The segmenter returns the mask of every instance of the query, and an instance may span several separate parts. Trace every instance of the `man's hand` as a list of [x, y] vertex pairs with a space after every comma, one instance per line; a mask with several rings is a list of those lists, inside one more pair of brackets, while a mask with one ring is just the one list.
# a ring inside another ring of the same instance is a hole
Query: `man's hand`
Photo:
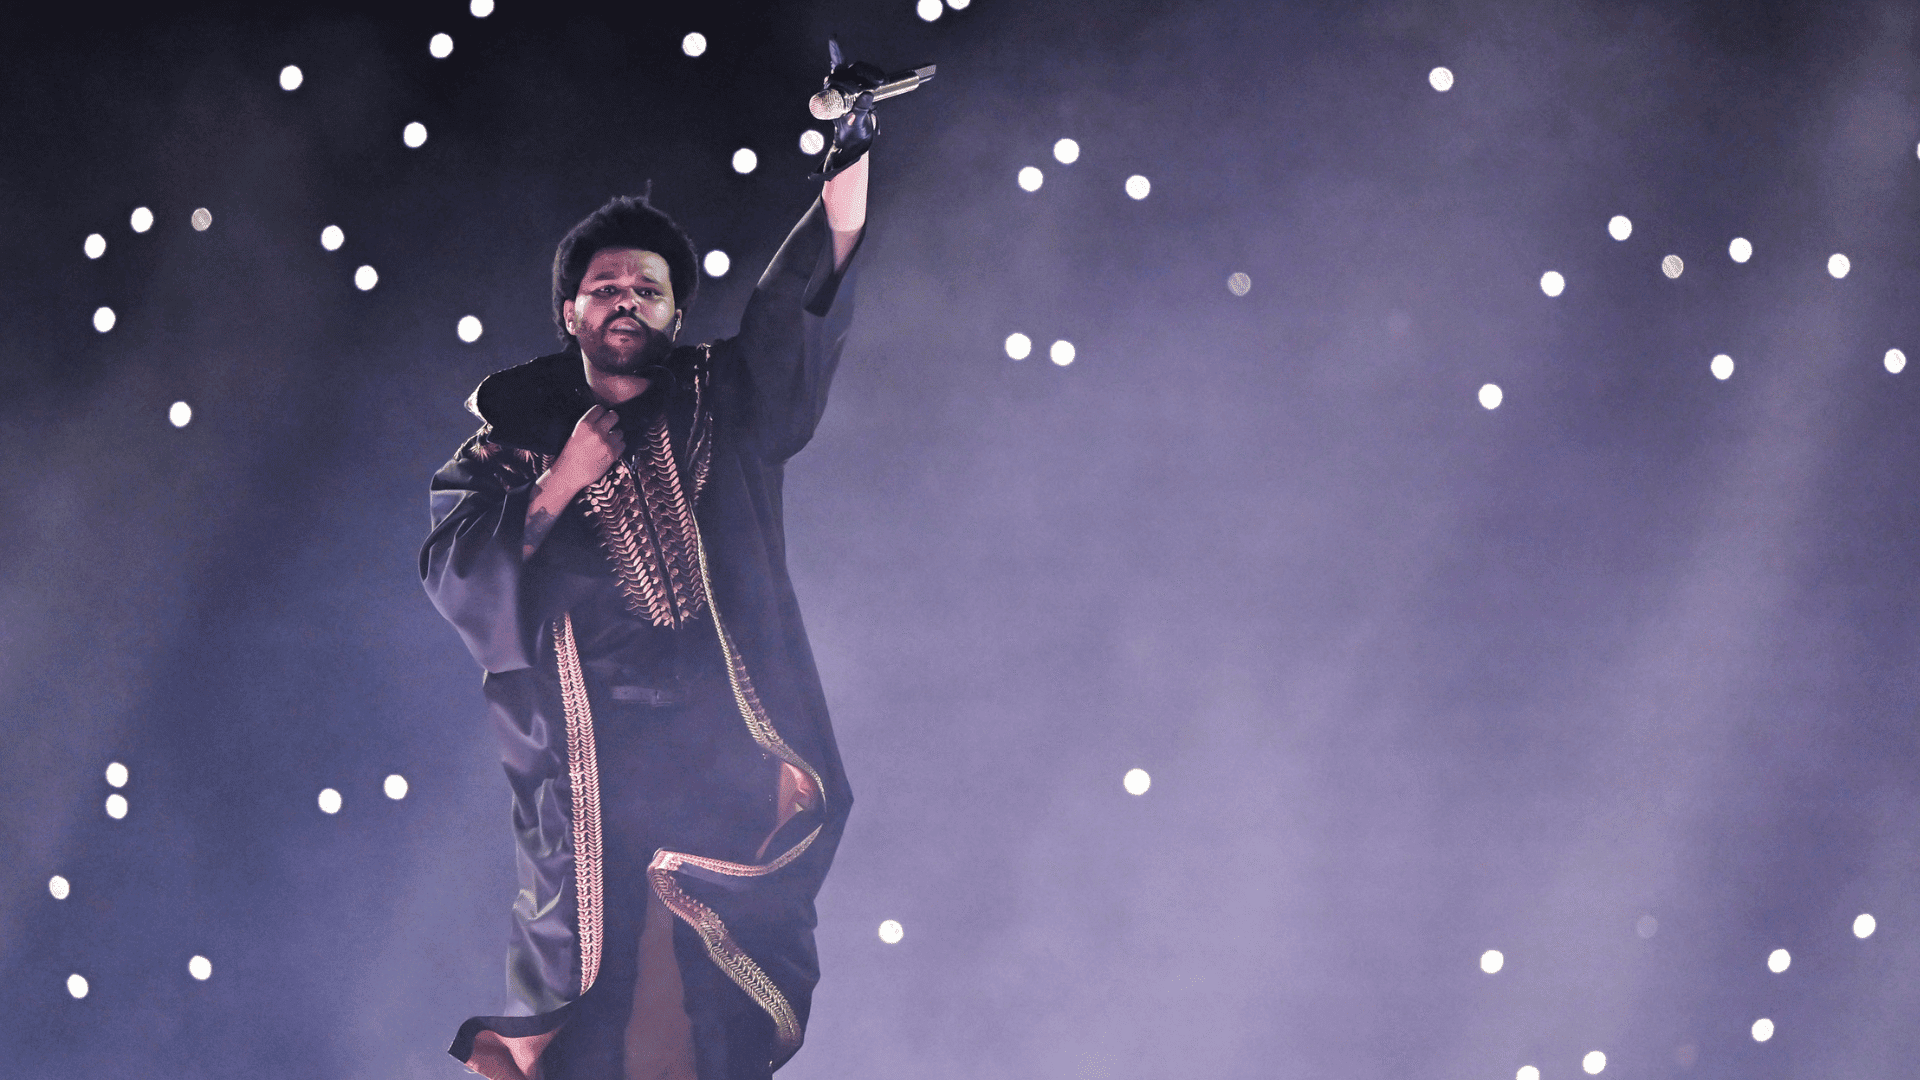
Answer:
[[536, 481], [523, 530], [522, 559], [530, 558], [542, 543], [565, 508], [581, 490], [600, 479], [625, 452], [625, 442], [618, 426], [618, 414], [597, 403], [582, 416], [553, 465]]

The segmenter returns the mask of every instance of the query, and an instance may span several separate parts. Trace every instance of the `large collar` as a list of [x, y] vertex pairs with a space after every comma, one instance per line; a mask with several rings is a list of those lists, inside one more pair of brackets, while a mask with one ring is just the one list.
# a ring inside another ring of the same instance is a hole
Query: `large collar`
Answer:
[[[467, 400], [467, 408], [486, 424], [489, 438], [500, 444], [556, 456], [569, 438], [577, 421], [595, 402], [586, 382], [583, 363], [577, 352], [568, 351], [544, 356], [486, 377]], [[681, 347], [668, 356], [666, 368], [657, 369], [647, 392], [617, 407], [624, 431], [642, 430], [637, 421], [661, 408], [681, 369], [689, 368], [698, 356], [698, 347]]]

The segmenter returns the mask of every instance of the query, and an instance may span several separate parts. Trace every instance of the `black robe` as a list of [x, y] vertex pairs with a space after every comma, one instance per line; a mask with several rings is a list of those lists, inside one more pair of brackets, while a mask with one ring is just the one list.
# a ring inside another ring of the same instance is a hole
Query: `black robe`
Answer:
[[[736, 337], [673, 352], [644, 395], [619, 407], [630, 467], [639, 471], [649, 425], [665, 419], [661, 439], [692, 505], [693, 595], [675, 626], [642, 614], [578, 497], [531, 560], [521, 561], [522, 535], [532, 486], [591, 402], [577, 350], [544, 357], [486, 378], [467, 404], [484, 425], [432, 479], [432, 529], [420, 557], [425, 590], [486, 671], [484, 687], [511, 784], [519, 882], [508, 961], [509, 985], [534, 1015], [472, 1018], [449, 1051], [485, 1076], [516, 1079], [548, 1048], [579, 1044], [585, 1029], [623, 1024], [632, 988], [632, 950], [649, 890], [675, 912], [675, 938], [700, 1080], [765, 1076], [797, 1050], [817, 978], [813, 900], [830, 865], [851, 801], [786, 562], [782, 518], [783, 464], [812, 438], [851, 318], [852, 273], [836, 273], [824, 209], [817, 201], [792, 232], [758, 283]], [[771, 836], [774, 780], [782, 759], [815, 779], [821, 796]], [[548, 1078], [570, 1071], [556, 1052], [541, 1060]]]

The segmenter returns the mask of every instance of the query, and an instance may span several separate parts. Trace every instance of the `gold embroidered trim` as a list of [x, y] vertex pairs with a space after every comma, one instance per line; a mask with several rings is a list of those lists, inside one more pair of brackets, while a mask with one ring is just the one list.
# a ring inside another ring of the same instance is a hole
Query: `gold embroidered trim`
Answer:
[[581, 969], [580, 994], [584, 994], [596, 980], [602, 952], [604, 917], [602, 824], [596, 751], [591, 710], [570, 615], [566, 615], [554, 625], [555, 647], [566, 730], [572, 809], [572, 825]]
[[679, 628], [701, 615], [704, 597], [696, 582], [697, 527], [690, 502], [683, 488], [664, 415], [656, 418], [631, 468], [625, 460], [616, 462], [601, 478], [585, 489], [587, 512], [614, 567], [616, 578], [629, 610], [664, 628]]
[[664, 849], [657, 852], [648, 869], [649, 882], [664, 904], [697, 932], [715, 964], [774, 1019], [778, 1047], [784, 1053], [798, 1048], [803, 1032], [794, 1009], [777, 985], [735, 941], [718, 915], [683, 891], [671, 875], [687, 866], [730, 877], [762, 877], [784, 868], [807, 850], [825, 826], [819, 826], [777, 860], [756, 866], [723, 861]]

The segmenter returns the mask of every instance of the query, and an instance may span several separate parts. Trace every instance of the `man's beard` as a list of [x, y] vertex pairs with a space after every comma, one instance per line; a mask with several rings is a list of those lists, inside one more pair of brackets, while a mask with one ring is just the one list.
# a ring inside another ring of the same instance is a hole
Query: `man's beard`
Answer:
[[662, 367], [673, 346], [673, 337], [641, 322], [639, 346], [630, 352], [625, 352], [611, 345], [605, 328], [577, 337], [583, 354], [594, 369], [606, 375], [619, 376], [636, 376], [650, 368]]

